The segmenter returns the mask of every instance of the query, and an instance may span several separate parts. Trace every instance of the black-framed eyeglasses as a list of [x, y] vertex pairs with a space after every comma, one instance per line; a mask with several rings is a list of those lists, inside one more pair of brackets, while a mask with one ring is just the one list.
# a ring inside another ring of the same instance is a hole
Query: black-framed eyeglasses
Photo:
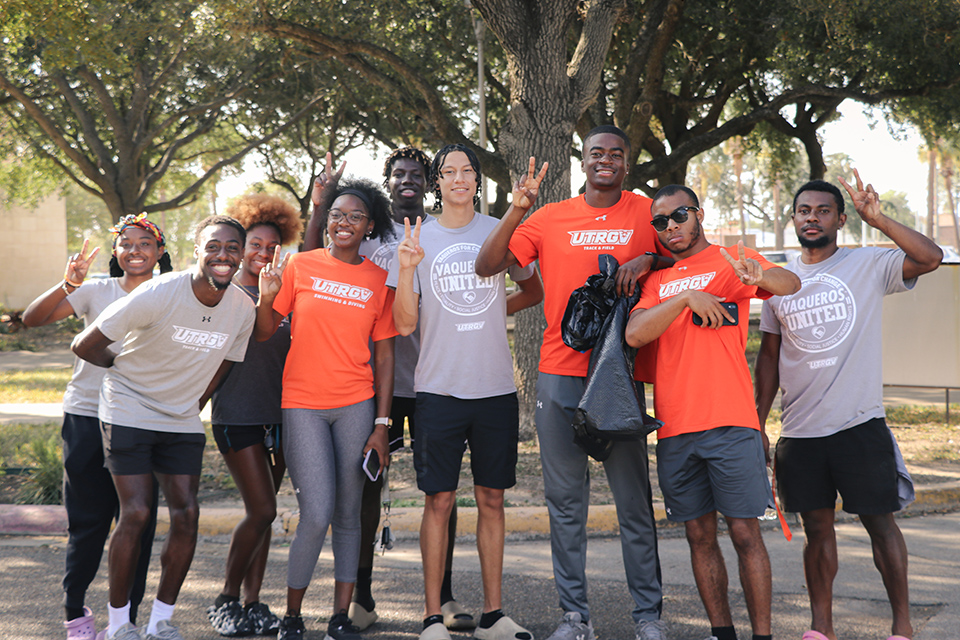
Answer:
[[328, 213], [328, 219], [333, 222], [338, 223], [345, 218], [346, 218], [349, 223], [353, 224], [357, 224], [370, 217], [367, 215], [356, 211], [344, 212], [338, 209], [330, 209]]
[[650, 223], [654, 227], [656, 231], [661, 232], [666, 230], [669, 224], [670, 219], [674, 220], [676, 223], [681, 224], [687, 221], [690, 213], [695, 213], [700, 210], [698, 207], [690, 206], [683, 206], [678, 208], [666, 216], [657, 216], [652, 219]]

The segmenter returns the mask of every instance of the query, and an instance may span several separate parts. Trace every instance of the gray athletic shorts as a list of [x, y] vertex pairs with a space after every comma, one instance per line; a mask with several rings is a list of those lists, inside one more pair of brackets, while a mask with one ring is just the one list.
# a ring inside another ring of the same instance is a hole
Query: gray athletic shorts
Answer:
[[689, 521], [716, 510], [727, 517], [740, 518], [762, 517], [772, 496], [765, 461], [760, 431], [754, 429], [730, 426], [715, 428], [707, 431], [675, 436], [658, 440], [657, 448], [658, 476], [669, 520], [677, 522]]

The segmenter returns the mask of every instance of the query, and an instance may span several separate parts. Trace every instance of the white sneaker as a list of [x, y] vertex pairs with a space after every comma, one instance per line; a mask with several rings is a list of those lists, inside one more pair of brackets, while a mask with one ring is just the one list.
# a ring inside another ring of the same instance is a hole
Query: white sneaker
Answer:
[[146, 640], [185, 640], [176, 626], [172, 625], [168, 620], [160, 620], [157, 624], [157, 632], [154, 634], [148, 634], [145, 636]]
[[668, 640], [667, 629], [667, 625], [665, 621], [661, 620], [650, 621], [646, 620], [641, 620], [636, 624], [635, 631], [636, 640]]
[[583, 623], [581, 616], [578, 612], [566, 612], [561, 623], [554, 632], [547, 640], [596, 640], [593, 628], [591, 622]]

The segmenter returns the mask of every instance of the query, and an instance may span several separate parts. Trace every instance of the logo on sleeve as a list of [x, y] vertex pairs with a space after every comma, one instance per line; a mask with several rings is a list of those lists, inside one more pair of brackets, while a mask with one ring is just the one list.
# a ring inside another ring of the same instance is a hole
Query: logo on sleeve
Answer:
[[[591, 230], [569, 231], [571, 246], [578, 247], [582, 247], [587, 250], [592, 250], [611, 249], [617, 246], [622, 246], [627, 245], [630, 241], [634, 232], [632, 229], [613, 229], [611, 230]], [[607, 216], [600, 216], [604, 218]]]
[[811, 353], [824, 352], [844, 342], [851, 333], [856, 320], [856, 307], [855, 300], [850, 289], [843, 281], [829, 274], [821, 273], [802, 281], [801, 292], [783, 297], [780, 303], [778, 315], [786, 330], [785, 335], [799, 350]]
[[659, 295], [661, 299], [672, 297], [688, 289], [700, 290], [704, 290], [709, 283], [715, 278], [717, 272], [710, 272], [687, 277], [660, 284]]
[[346, 301], [354, 301], [365, 302], [372, 297], [373, 292], [366, 288], [344, 283], [337, 282], [321, 278], [311, 277], [313, 281], [313, 291]]
[[468, 316], [480, 314], [491, 306], [498, 296], [499, 275], [490, 277], [480, 277], [475, 272], [475, 259], [480, 247], [477, 243], [459, 243], [450, 246], [440, 252], [430, 266], [430, 284], [433, 294], [445, 309], [457, 315]]
[[206, 350], [211, 349], [222, 349], [229, 338], [228, 334], [210, 331], [197, 330], [175, 325], [173, 325], [174, 333], [172, 338], [174, 342], [182, 344], [192, 348], [200, 347]]

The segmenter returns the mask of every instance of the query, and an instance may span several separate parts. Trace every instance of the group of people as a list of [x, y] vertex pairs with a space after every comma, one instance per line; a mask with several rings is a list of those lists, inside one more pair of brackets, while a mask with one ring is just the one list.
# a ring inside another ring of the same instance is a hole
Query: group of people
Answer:
[[[83, 597], [97, 569], [111, 522], [107, 640], [183, 639], [170, 619], [197, 542], [199, 473], [205, 438], [198, 411], [213, 397], [212, 430], [247, 510], [232, 536], [223, 587], [207, 614], [221, 636], [279, 634], [280, 640], [301, 640], [306, 629], [300, 611], [329, 527], [333, 529], [334, 601], [326, 638], [352, 640], [379, 618], [370, 583], [381, 493], [391, 453], [404, 445], [404, 424], [410, 433], [418, 487], [426, 494], [420, 533], [425, 595], [422, 640], [450, 639], [449, 629], [471, 629], [480, 640], [533, 640], [533, 635], [503, 610], [504, 493], [514, 482], [520, 417], [505, 316], [542, 302], [547, 323], [541, 351], [535, 415], [561, 620], [548, 640], [595, 640], [585, 569], [590, 478], [587, 452], [575, 443], [571, 424], [588, 376], [590, 356], [563, 345], [560, 326], [569, 297], [597, 268], [600, 253], [617, 258], [616, 293], [637, 298], [624, 338], [637, 351], [634, 372], [641, 402], [644, 383], [654, 383], [659, 478], [669, 520], [684, 523], [695, 579], [715, 640], [736, 640], [718, 538], [718, 517], [723, 514], [735, 550], [754, 640], [771, 638], [771, 570], [758, 521], [773, 499], [766, 469], [771, 457], [764, 426], [778, 389], [783, 389], [782, 435], [775, 452], [777, 488], [785, 510], [801, 513], [807, 541], [803, 555], [813, 621], [803, 640], [836, 640], [831, 617], [832, 583], [838, 567], [833, 522], [837, 493], [866, 526], [893, 610], [892, 639], [911, 638], [905, 544], [892, 514], [902, 507], [900, 485], [908, 477], [883, 414], [880, 371], [880, 300], [887, 294], [908, 289], [942, 259], [936, 243], [883, 215], [875, 189], [842, 181], [862, 220], [887, 234], [898, 249], [840, 249], [836, 233], [846, 220], [842, 193], [830, 183], [814, 180], [798, 190], [792, 209], [802, 255], [784, 269], [749, 249], [715, 247], [702, 232], [703, 211], [696, 193], [683, 185], [666, 185], [651, 199], [622, 190], [630, 144], [625, 132], [608, 125], [595, 128], [583, 140], [584, 193], [540, 208], [528, 216], [548, 168], [531, 159], [500, 222], [475, 212], [482, 172], [477, 156], [466, 145], [447, 145], [431, 160], [417, 148], [398, 149], [384, 163], [384, 191], [371, 180], [345, 179], [330, 161], [313, 186], [314, 209], [299, 253], [281, 256], [280, 246], [296, 242], [302, 229], [297, 210], [276, 196], [243, 196], [223, 215], [197, 224], [194, 267], [153, 279], [153, 269], [170, 270], [162, 232], [143, 215], [123, 217], [115, 228], [110, 279], [83, 283], [98, 249], [70, 257], [63, 281], [42, 295], [23, 313], [26, 325], [40, 325], [74, 314], [86, 321], [72, 348], [79, 358], [64, 401], [65, 502], [70, 527], [64, 586], [67, 640], [94, 638], [97, 629]], [[616, 506], [636, 640], [668, 639], [645, 438], [615, 442], [603, 464]], [[452, 596], [451, 562], [456, 531], [456, 494], [462, 459], [469, 446], [478, 515], [476, 535], [484, 605], [478, 621]], [[301, 512], [288, 564], [286, 609], [281, 617], [259, 600], [280, 482], [288, 471]], [[160, 490], [167, 501], [171, 525], [161, 557], [161, 577], [147, 625], [135, 626], [143, 594]], [[750, 298], [764, 299], [761, 348], [752, 383], [745, 353]], [[422, 203], [431, 188], [441, 215], [427, 216]], [[507, 295], [506, 274], [518, 287]]]

